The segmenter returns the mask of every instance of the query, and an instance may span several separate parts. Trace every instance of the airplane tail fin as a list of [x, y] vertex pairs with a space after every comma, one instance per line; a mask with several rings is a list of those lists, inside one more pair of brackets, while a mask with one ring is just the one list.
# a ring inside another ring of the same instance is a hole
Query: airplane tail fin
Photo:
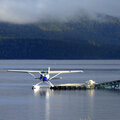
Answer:
[[48, 73], [50, 73], [50, 67], [48, 67]]

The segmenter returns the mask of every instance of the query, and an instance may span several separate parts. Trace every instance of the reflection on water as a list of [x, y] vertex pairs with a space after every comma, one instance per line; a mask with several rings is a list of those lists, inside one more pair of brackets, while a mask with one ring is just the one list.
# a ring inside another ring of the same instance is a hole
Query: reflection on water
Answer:
[[45, 116], [46, 120], [50, 120], [50, 100], [49, 99], [52, 94], [53, 94], [53, 90], [51, 90], [48, 88], [39, 88], [41, 89], [36, 89], [32, 90], [34, 91], [34, 96], [40, 96], [45, 97]]
[[94, 97], [95, 90], [93, 89], [89, 90], [88, 91], [88, 92], [91, 97]]
[[91, 118], [87, 117], [85, 118], [80, 118], [80, 120], [93, 120]]
[[[70, 120], [72, 120], [75, 118], [81, 120], [96, 120], [98, 116], [101, 117], [102, 117], [103, 114], [109, 114], [110, 109], [112, 106], [112, 109], [116, 110], [120, 109], [115, 105], [114, 107], [114, 104], [111, 105], [112, 102], [115, 103], [120, 94], [120, 90], [111, 90], [107, 89], [101, 90], [93, 90], [95, 89], [89, 90], [52, 90], [48, 88], [41, 88], [38, 90], [34, 90], [34, 96], [38, 98], [39, 100], [42, 98], [44, 98], [45, 106], [45, 116], [46, 120], [55, 120], [55, 116], [57, 116], [57, 120], [65, 119], [66, 118]], [[109, 118], [113, 117], [110, 114]], [[100, 120], [99, 118], [98, 120]], [[112, 113], [112, 110], [111, 111]]]
[[34, 89], [33, 92], [34, 92], [34, 96], [44, 96], [48, 99], [50, 96], [51, 95], [53, 94], [54, 90], [52, 90], [49, 88], [41, 88], [39, 89]]
[[[45, 96], [48, 99], [50, 96], [54, 96], [56, 94], [57, 95], [57, 93], [59, 93], [59, 96], [61, 92], [61, 96], [63, 92], [62, 91], [64, 91], [65, 94], [65, 91], [67, 92], [69, 92], [70, 90], [61, 90], [59, 91], [59, 90], [55, 90], [55, 91], [49, 88], [43, 88], [41, 87], [40, 89], [35, 89], [33, 91], [34, 92], [34, 96]], [[88, 90], [87, 91], [90, 97], [94, 97], [95, 90], [94, 89]], [[70, 92], [75, 92], [76, 94], [79, 94], [80, 90], [74, 90]], [[56, 91], [56, 92], [55, 92]]]
[[[82, 96], [85, 94], [88, 94], [89, 100], [89, 102], [87, 104], [89, 103], [89, 108], [86, 109], [89, 109], [91, 115], [92, 114], [93, 114], [94, 99], [94, 95], [95, 91], [93, 90], [84, 91], [76, 90], [59, 90], [61, 91], [57, 90], [52, 90], [48, 88], [42, 88], [38, 89], [34, 89], [34, 96], [36, 97], [40, 97], [38, 98], [44, 97], [45, 103], [45, 116], [46, 120], [51, 120], [53, 119], [53, 115], [57, 113], [55, 112], [59, 112], [60, 116], [61, 114], [61, 118], [59, 115], [57, 116], [59, 116], [58, 120], [62, 120], [61, 119], [62, 116], [63, 117], [64, 120], [64, 118], [63, 114], [65, 114], [66, 113], [68, 118], [71, 120], [74, 118], [74, 115], [78, 117], [79, 117], [79, 120], [92, 120], [90, 116], [84, 115], [83, 114], [79, 115], [79, 110], [76, 110], [75, 108], [74, 112], [76, 111], [77, 112], [76, 113], [73, 114], [71, 110], [74, 109], [74, 105], [72, 109], [72, 106], [71, 105], [75, 103], [79, 103], [75, 105], [75, 106], [77, 105], [79, 109], [80, 108], [83, 107], [84, 103], [84, 99], [86, 99]], [[80, 109], [80, 111], [84, 112], [83, 109]], [[56, 110], [53, 114], [54, 109], [56, 109]], [[55, 101], [57, 100], [58, 102]], [[77, 100], [76, 98], [77, 96]], [[64, 107], [63, 105], [64, 103]]]

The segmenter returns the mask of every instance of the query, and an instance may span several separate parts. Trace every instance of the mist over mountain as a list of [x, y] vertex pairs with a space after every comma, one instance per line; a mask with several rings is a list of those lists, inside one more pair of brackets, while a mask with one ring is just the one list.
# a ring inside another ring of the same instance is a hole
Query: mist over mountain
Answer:
[[104, 21], [103, 19], [101, 20], [91, 19], [87, 16], [82, 17], [78, 18], [74, 18], [66, 22], [58, 21], [43, 22], [31, 24], [13, 24], [2, 22], [0, 24], [0, 59], [120, 59], [120, 20], [118, 17], [106, 16], [97, 16], [101, 18], [104, 17]]
[[65, 22], [77, 17], [80, 17], [87, 16], [91, 19], [98, 19], [97, 13], [98, 14], [107, 15], [115, 17], [120, 17], [120, 0], [79, 0], [38, 0], [0, 0], [0, 21], [3, 22], [7, 22], [16, 24], [27, 24], [39, 22], [44, 22], [44, 21], [48, 22], [53, 21], [60, 21]]

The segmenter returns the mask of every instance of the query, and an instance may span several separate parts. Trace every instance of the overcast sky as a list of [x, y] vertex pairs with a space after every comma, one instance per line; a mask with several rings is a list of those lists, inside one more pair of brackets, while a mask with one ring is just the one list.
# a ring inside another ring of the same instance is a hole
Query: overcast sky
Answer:
[[120, 0], [0, 0], [0, 21], [5, 22], [18, 23], [22, 24], [27, 23], [32, 23], [41, 21], [58, 20], [65, 21], [78, 16], [82, 16], [87, 13], [89, 16], [94, 18], [95, 14], [98, 13], [105, 14], [117, 17], [120, 17]]

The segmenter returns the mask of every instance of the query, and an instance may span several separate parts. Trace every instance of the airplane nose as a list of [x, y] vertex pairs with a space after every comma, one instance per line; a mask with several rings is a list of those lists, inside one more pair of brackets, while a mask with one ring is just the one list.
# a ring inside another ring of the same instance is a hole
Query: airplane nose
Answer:
[[43, 81], [48, 81], [47, 77], [44, 76], [43, 79]]

